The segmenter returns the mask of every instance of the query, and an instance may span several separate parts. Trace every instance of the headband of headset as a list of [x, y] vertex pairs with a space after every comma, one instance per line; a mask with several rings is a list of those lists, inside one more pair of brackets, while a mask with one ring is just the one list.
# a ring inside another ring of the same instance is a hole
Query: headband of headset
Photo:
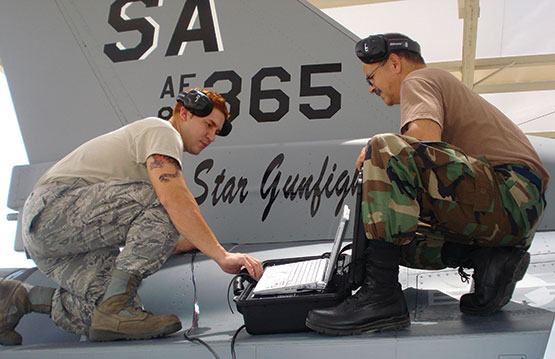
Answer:
[[[204, 92], [197, 90], [191, 90], [187, 92], [186, 91], [180, 92], [176, 99], [177, 101], [182, 103], [185, 108], [194, 115], [201, 117], [206, 117], [211, 113], [213, 109], [213, 105], [210, 99]], [[231, 132], [232, 126], [229, 120], [225, 119], [224, 123], [221, 130], [218, 134], [220, 136], [227, 136]]]
[[383, 35], [372, 35], [358, 42], [355, 47], [355, 52], [358, 58], [364, 63], [369, 64], [381, 61], [387, 59], [391, 51], [396, 50], [405, 50], [421, 54], [420, 49], [420, 45], [416, 42], [407, 38], [394, 38], [388, 39]]

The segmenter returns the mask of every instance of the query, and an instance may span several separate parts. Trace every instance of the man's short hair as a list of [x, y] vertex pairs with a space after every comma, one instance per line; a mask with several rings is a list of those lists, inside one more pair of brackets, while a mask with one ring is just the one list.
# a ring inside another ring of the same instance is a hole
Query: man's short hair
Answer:
[[226, 101], [224, 97], [218, 93], [214, 91], [206, 89], [198, 89], [198, 88], [195, 90], [201, 91], [207, 95], [207, 96], [211, 101], [213, 105], [213, 107], [219, 110], [224, 114], [226, 120], [227, 119], [228, 119], [230, 115], [229, 111], [226, 105]]

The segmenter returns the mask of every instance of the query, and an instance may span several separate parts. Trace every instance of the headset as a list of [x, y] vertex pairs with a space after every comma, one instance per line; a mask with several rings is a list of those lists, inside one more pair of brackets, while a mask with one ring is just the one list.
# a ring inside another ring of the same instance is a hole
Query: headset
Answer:
[[382, 34], [377, 35], [372, 35], [358, 42], [355, 47], [355, 52], [358, 58], [364, 63], [369, 64], [381, 61], [387, 59], [391, 51], [396, 50], [407, 50], [421, 55], [420, 45], [415, 41], [408, 38], [394, 38], [388, 39]]
[[[199, 90], [191, 90], [187, 92], [185, 90], [177, 95], [176, 100], [181, 103], [185, 108], [194, 115], [201, 117], [206, 117], [211, 113], [213, 109], [213, 105], [209, 97], [203, 92]], [[231, 132], [232, 126], [229, 120], [225, 118], [222, 128], [218, 134], [220, 136], [227, 136]]]

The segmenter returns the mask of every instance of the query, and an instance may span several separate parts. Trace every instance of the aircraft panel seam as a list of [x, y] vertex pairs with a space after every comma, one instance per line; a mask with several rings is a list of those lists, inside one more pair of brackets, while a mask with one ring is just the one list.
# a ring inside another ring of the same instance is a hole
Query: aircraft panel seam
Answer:
[[[100, 72], [96, 70], [96, 68], [92, 62], [92, 57], [86, 52], [86, 43], [81, 43], [78, 39], [83, 38], [82, 34], [78, 31], [77, 26], [72, 22], [67, 10], [61, 2], [61, 0], [56, 0], [55, 2], [58, 9], [76, 42], [92, 72], [108, 101], [112, 107], [121, 125], [123, 126], [129, 123], [126, 118], [121, 107], [113, 99], [117, 97], [112, 92]], [[117, 77], [114, 73], [113, 77]]]

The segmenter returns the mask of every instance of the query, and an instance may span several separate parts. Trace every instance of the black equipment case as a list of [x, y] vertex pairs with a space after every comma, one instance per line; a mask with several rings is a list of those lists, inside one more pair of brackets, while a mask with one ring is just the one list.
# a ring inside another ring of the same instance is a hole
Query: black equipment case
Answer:
[[[364, 278], [364, 267], [363, 258], [367, 243], [363, 228], [360, 214], [361, 188], [361, 177], [359, 176], [357, 187], [357, 196], [354, 223], [353, 242], [342, 248], [341, 253], [351, 247], [351, 257], [343, 254], [339, 258], [337, 268], [325, 290], [321, 291], [306, 292], [265, 296], [255, 296], [251, 293], [257, 283], [253, 281], [248, 283], [244, 289], [234, 298], [238, 311], [243, 315], [247, 332], [251, 334], [261, 334], [295, 332], [305, 331], [309, 330], [305, 325], [306, 316], [310, 310], [335, 306], [343, 301], [352, 291], [360, 286]], [[320, 256], [270, 260], [263, 262], [264, 267], [270, 265], [283, 264], [312, 259], [320, 258]], [[321, 256], [329, 255], [328, 252]]]

